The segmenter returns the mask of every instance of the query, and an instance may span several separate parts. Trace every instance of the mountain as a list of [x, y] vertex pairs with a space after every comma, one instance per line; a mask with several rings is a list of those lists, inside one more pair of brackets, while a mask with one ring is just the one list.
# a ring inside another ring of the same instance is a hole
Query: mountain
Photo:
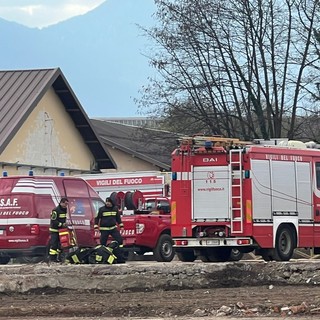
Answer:
[[75, 17], [44, 29], [29, 28], [0, 18], [0, 40], [1, 44], [0, 59], [0, 70], [60, 67], [85, 110], [90, 117], [109, 117], [136, 116], [137, 108], [132, 99], [139, 96], [138, 91], [147, 81], [147, 77], [154, 75], [154, 70], [148, 65], [148, 59], [143, 55], [148, 53], [148, 48], [150, 44], [136, 24], [148, 28], [154, 24], [152, 16], [155, 6], [152, 0], [110, 0], [84, 15]]

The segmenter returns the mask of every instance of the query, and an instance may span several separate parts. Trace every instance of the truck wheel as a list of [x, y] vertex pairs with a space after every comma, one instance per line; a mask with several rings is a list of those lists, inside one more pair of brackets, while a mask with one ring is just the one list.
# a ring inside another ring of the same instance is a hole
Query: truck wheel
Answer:
[[231, 250], [231, 255], [230, 253], [229, 261], [238, 261], [242, 259], [244, 254], [243, 252], [239, 251], [239, 250], [234, 248], [234, 249]]
[[33, 264], [41, 262], [45, 260], [45, 257], [43, 256], [37, 256], [33, 257], [23, 256], [24, 257], [20, 257], [16, 258], [16, 260], [18, 263]]
[[205, 255], [201, 255], [197, 257], [203, 262], [211, 262], [207, 259], [209, 258]]
[[275, 255], [274, 259], [278, 261], [289, 261], [292, 257], [295, 247], [295, 238], [294, 236], [291, 228], [287, 226], [280, 226], [277, 232], [275, 247]]
[[206, 258], [207, 258], [209, 262], [225, 262], [229, 260], [230, 260], [231, 252], [231, 248], [213, 248], [207, 250]]
[[153, 250], [153, 254], [156, 261], [161, 262], [170, 262], [174, 258], [175, 252], [173, 246], [173, 242], [171, 236], [167, 234], [162, 234], [159, 239], [156, 248]]
[[0, 256], [0, 265], [4, 265], [8, 264], [11, 258], [8, 256]]
[[194, 262], [196, 259], [196, 257], [193, 251], [194, 250], [185, 250], [182, 252], [177, 252], [177, 256], [180, 261], [185, 262]]
[[275, 254], [274, 249], [266, 249], [264, 248], [260, 250], [260, 253], [263, 259], [268, 262], [269, 261], [273, 261], [274, 259]]

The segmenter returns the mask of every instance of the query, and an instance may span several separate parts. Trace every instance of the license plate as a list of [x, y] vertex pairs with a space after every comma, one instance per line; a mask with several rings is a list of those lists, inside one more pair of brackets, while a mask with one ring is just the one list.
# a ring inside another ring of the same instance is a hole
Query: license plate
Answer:
[[4, 234], [4, 230], [1, 230], [0, 228], [0, 235], [3, 235]]
[[207, 240], [206, 243], [206, 245], [219, 245], [219, 240]]

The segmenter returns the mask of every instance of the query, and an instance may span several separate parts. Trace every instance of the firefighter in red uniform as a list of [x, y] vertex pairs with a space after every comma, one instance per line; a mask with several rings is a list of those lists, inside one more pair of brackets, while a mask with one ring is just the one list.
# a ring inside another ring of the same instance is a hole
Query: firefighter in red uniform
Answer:
[[59, 255], [61, 251], [60, 244], [59, 233], [59, 229], [64, 228], [68, 225], [66, 223], [67, 213], [68, 199], [66, 198], [61, 198], [59, 205], [51, 211], [50, 227], [49, 229], [51, 237], [50, 242], [49, 256], [49, 260], [53, 262], [59, 262]]
[[95, 219], [95, 223], [94, 228], [99, 229], [101, 234], [100, 239], [100, 244], [106, 246], [109, 235], [113, 236], [113, 239], [117, 241], [120, 247], [122, 247], [123, 241], [122, 237], [117, 227], [117, 223], [121, 230], [123, 229], [123, 225], [119, 211], [117, 206], [115, 206], [111, 198], [107, 197], [105, 202], [105, 206], [100, 207], [97, 215]]

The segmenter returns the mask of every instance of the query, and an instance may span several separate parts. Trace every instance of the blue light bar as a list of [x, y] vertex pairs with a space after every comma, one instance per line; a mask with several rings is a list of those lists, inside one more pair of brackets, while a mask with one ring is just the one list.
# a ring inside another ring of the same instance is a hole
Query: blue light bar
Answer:
[[212, 149], [213, 145], [213, 142], [211, 141], [205, 141], [205, 148], [208, 149]]

